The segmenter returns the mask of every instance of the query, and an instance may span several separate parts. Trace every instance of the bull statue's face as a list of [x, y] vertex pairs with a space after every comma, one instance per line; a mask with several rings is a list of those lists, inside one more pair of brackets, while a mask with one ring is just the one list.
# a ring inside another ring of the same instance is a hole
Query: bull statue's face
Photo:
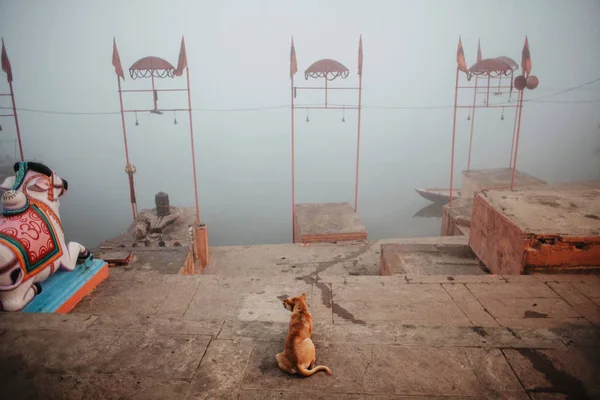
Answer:
[[66, 193], [68, 186], [67, 181], [61, 178], [49, 168], [42, 163], [30, 162], [17, 162], [14, 166], [15, 176], [6, 178], [0, 186], [1, 190], [11, 190], [22, 191], [29, 197], [47, 203], [53, 203], [58, 204], [59, 198]]

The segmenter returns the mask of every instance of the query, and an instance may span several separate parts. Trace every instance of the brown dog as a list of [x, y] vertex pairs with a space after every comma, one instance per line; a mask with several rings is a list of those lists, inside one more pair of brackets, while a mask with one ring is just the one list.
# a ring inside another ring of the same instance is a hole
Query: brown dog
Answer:
[[308, 310], [306, 302], [306, 294], [304, 293], [297, 297], [288, 298], [283, 301], [284, 307], [292, 312], [288, 333], [284, 347], [284, 351], [275, 355], [279, 368], [287, 373], [294, 374], [298, 373], [304, 376], [309, 376], [321, 370], [326, 371], [327, 375], [332, 375], [331, 370], [326, 366], [315, 366], [316, 362], [316, 356], [315, 347], [311, 339], [312, 331], [312, 316]]

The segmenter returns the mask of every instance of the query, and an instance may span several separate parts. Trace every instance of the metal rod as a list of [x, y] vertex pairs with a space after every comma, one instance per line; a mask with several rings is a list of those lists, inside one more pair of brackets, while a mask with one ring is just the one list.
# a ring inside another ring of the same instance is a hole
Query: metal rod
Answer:
[[490, 83], [490, 77], [488, 76], [487, 84], [487, 88], [486, 103], [486, 107], [489, 107], [489, 103]]
[[296, 87], [297, 90], [326, 90], [324, 89], [331, 90], [358, 90], [361, 88], [357, 87], [328, 87], [330, 88], [322, 87], [308, 87], [304, 86], [306, 87]]
[[0, 94], [0, 96], [11, 96], [11, 94], [9, 93], [5, 93], [7, 94]]
[[358, 94], [359, 92], [358, 103], [358, 119], [357, 126], [358, 124], [357, 135], [357, 143], [356, 164], [355, 190], [355, 212], [357, 212], [358, 205], [359, 171], [359, 166], [360, 144], [361, 122], [361, 114], [362, 92], [362, 72], [359, 76], [359, 89]]
[[514, 182], [516, 169], [518, 149], [520, 134], [520, 130], [522, 114], [522, 107], [524, 94], [524, 90], [521, 89], [519, 99], [519, 110], [518, 108], [519, 113], [517, 131], [515, 146], [512, 175], [511, 182], [511, 191], [514, 190]]
[[14, 117], [14, 114], [3, 114], [1, 115], [0, 116], [1, 117]]
[[338, 109], [355, 110], [359, 110], [359, 108], [355, 106], [351, 107], [327, 106], [328, 107], [320, 106], [291, 106], [295, 109]]
[[[120, 78], [117, 74], [118, 88], [119, 95], [121, 114], [122, 124], [124, 144], [125, 152], [127, 167], [129, 170], [131, 167], [129, 157], [128, 144], [127, 140], [126, 127], [124, 116], [123, 101], [121, 87]], [[132, 215], [134, 222], [137, 218], [137, 205], [133, 202], [131, 203], [132, 209]], [[135, 186], [133, 186], [133, 190], [135, 194]]]
[[[122, 92], [151, 92], [154, 90], [152, 89], [130, 89], [126, 90], [122, 90]], [[166, 92], [183, 91], [187, 91], [187, 89], [155, 89], [155, 91], [160, 92]]]
[[[477, 90], [474, 90], [473, 102], [473, 106], [471, 122], [470, 135], [468, 158], [467, 170], [470, 170], [471, 161], [471, 157], [472, 143], [474, 126], [475, 118], [475, 110]], [[475, 86], [477, 86], [478, 76], [476, 76]]]
[[[478, 89], [480, 88], [485, 89], [485, 87], [477, 86], [458, 86], [459, 89]], [[509, 86], [498, 86], [499, 90], [501, 88], [508, 89], [511, 87]], [[476, 78], [478, 77], [476, 74]]]
[[[509, 168], [511, 168], [513, 160], [514, 149], [516, 133], [517, 123], [519, 111], [517, 107], [515, 114], [513, 129], [513, 131], [511, 143], [511, 148], [509, 164]], [[517, 102], [518, 105], [518, 100], [520, 97], [521, 91], [519, 91]]]
[[157, 94], [155, 89], [155, 85], [154, 76], [155, 75], [151, 74], [151, 78], [152, 86], [153, 98], [154, 108], [156, 111], [157, 107]]
[[450, 207], [452, 207], [453, 189], [453, 184], [454, 162], [455, 136], [456, 130], [456, 124], [457, 104], [458, 86], [459, 70], [457, 66], [456, 73], [455, 93], [454, 100], [454, 106], [453, 129], [452, 136], [451, 157], [450, 180]]
[[[155, 110], [153, 109], [125, 109], [121, 111], [127, 113], [144, 112], [150, 112]], [[187, 108], [167, 108], [163, 109], [158, 109], [158, 111], [189, 111], [189, 109]]]
[[[518, 106], [502, 105], [494, 105], [490, 106], [475, 106], [475, 108], [518, 108]], [[456, 106], [456, 108], [473, 108], [473, 106], [471, 105], [465, 105], [461, 106]]]
[[198, 226], [200, 223], [200, 214], [198, 192], [197, 184], [196, 163], [195, 158], [194, 135], [193, 131], [192, 110], [191, 99], [190, 80], [189, 67], [187, 67], [186, 70], [187, 85], [189, 113], [190, 127], [190, 135], [192, 158], [193, 175], [194, 183], [195, 200], [196, 212], [196, 219]]
[[295, 225], [295, 154], [294, 131], [295, 127], [294, 120], [295, 115], [294, 110], [294, 78], [292, 74], [291, 79], [291, 169], [292, 203], [292, 242], [295, 243], [296, 234]]
[[13, 114], [15, 122], [17, 136], [18, 142], [21, 161], [24, 161], [24, 156], [22, 144], [22, 139], [21, 139], [19, 123], [16, 108], [13, 86], [12, 81], [9, 81], [10, 94], [11, 98], [12, 106], [13, 110]]
[[327, 106], [328, 101], [327, 96], [328, 98], [328, 81], [325, 75], [325, 108], [329, 108]]

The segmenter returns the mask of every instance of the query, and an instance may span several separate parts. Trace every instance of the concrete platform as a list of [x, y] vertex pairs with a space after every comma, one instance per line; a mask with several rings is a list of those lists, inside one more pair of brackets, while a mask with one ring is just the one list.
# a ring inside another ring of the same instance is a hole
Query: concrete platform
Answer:
[[331, 242], [346, 241], [367, 240], [367, 234], [366, 228], [352, 207], [349, 203], [312, 203], [308, 204], [297, 204], [295, 207], [295, 243], [302, 243]]
[[[483, 190], [502, 189], [510, 189], [512, 177], [512, 168], [498, 168], [496, 169], [467, 170], [462, 172], [461, 197], [468, 198], [472, 198], [475, 193]], [[526, 173], [517, 170], [515, 174], [515, 187], [531, 186], [538, 185], [545, 185], [546, 182]]]
[[600, 268], [600, 185], [560, 184], [560, 185], [526, 189], [518, 191], [488, 191], [476, 194], [474, 199], [470, 237], [470, 247], [493, 274], [520, 274], [543, 270], [552, 270], [562, 272]]
[[[0, 391], [16, 399], [79, 399], [83, 398], [170, 399], [421, 399], [438, 398], [477, 399], [600, 398], [600, 279], [596, 276], [456, 276], [450, 281], [446, 276], [324, 277], [310, 281], [300, 277], [260, 277], [182, 276], [113, 268], [110, 277], [68, 315], [13, 313], [0, 317]], [[305, 291], [314, 322], [313, 339], [317, 348], [317, 362], [331, 367], [333, 376], [320, 373], [306, 379], [287, 375], [278, 369], [274, 355], [282, 349], [288, 327], [289, 314], [278, 299]]]
[[452, 207], [448, 204], [444, 205], [442, 209], [442, 220], [441, 235], [446, 236], [465, 235], [469, 231], [471, 223], [471, 219], [473, 200], [472, 198], [460, 198], [453, 201]]
[[381, 250], [380, 274], [386, 276], [402, 274], [419, 275], [443, 275], [447, 276], [462, 275], [483, 275], [487, 273], [480, 267], [479, 261], [467, 244], [382, 244]]

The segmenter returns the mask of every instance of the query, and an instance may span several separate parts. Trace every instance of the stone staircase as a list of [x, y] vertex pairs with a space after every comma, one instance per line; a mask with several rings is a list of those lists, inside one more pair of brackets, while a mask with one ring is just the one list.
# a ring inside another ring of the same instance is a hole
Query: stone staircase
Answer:
[[[592, 275], [493, 276], [474, 269], [471, 261], [461, 270], [454, 251], [450, 276], [444, 266], [443, 246], [466, 246], [464, 237], [433, 238], [332, 244], [217, 247], [211, 249], [211, 264], [202, 275], [177, 276], [175, 266], [165, 267], [171, 259], [181, 259], [180, 253], [135, 250], [139, 259], [129, 268], [111, 268], [111, 276], [67, 315], [0, 314], [0, 393], [12, 393], [6, 398], [191, 399], [365, 399], [438, 398], [509, 399], [600, 398], [600, 277]], [[305, 292], [314, 323], [313, 339], [317, 348], [317, 362], [331, 367], [333, 376], [320, 373], [306, 379], [287, 375], [278, 369], [274, 355], [282, 350], [290, 314], [281, 304], [281, 299]], [[394, 266], [392, 276], [380, 276], [382, 244], [402, 246], [402, 266]]]

